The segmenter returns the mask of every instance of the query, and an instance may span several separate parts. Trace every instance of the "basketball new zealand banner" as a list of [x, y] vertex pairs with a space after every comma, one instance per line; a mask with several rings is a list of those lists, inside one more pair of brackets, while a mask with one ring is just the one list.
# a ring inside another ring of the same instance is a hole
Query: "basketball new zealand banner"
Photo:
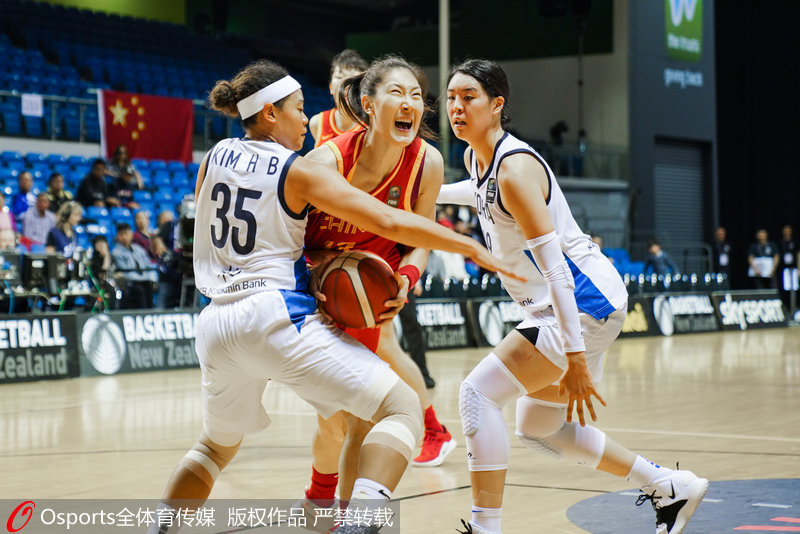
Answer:
[[18, 382], [75, 377], [79, 375], [75, 329], [75, 316], [71, 314], [38, 314], [34, 315], [13, 315], [0, 322], [0, 384]]
[[189, 312], [111, 312], [106, 314], [82, 315], [78, 317], [78, 346], [81, 376], [108, 375], [122, 373], [198, 367], [199, 363], [194, 348], [194, 343], [197, 313]]
[[423, 329], [428, 349], [432, 350], [436, 349], [466, 347], [474, 345], [467, 318], [466, 300], [462, 299], [418, 299], [416, 305], [418, 322]]
[[495, 346], [512, 330], [525, 319], [525, 311], [518, 303], [508, 297], [487, 297], [468, 300], [468, 307], [476, 340], [478, 346]]

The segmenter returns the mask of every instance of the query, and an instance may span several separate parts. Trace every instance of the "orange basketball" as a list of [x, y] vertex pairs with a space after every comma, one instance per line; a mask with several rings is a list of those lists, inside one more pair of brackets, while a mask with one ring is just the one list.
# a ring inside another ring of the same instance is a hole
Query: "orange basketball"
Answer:
[[383, 303], [396, 297], [399, 290], [398, 284], [394, 278], [392, 269], [386, 261], [373, 253], [361, 251], [348, 251], [339, 255], [328, 265], [319, 282], [320, 291], [327, 297], [323, 305], [324, 310], [335, 321], [341, 325], [353, 328], [367, 328], [374, 327], [378, 321], [378, 317], [388, 309]]

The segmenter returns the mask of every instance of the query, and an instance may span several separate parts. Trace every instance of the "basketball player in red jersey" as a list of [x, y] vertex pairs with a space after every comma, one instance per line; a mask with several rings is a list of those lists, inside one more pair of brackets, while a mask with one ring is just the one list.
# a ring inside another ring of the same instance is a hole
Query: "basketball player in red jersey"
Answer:
[[[435, 200], [443, 179], [443, 161], [441, 155], [418, 135], [430, 136], [430, 132], [422, 123], [425, 107], [424, 100], [427, 84], [421, 69], [400, 58], [389, 57], [374, 63], [365, 73], [343, 80], [336, 98], [341, 110], [366, 128], [336, 136], [306, 156], [337, 170], [353, 185], [391, 206], [433, 218], [435, 214]], [[414, 465], [439, 466], [456, 444], [449, 432], [437, 419], [429, 399], [422, 375], [415, 363], [401, 350], [390, 321], [404, 305], [408, 289], [414, 286], [426, 264], [428, 251], [420, 249], [406, 249], [392, 241], [362, 230], [348, 222], [318, 211], [311, 211], [306, 231], [306, 250], [312, 262], [322, 261], [345, 250], [367, 250], [384, 258], [396, 272], [401, 291], [395, 300], [389, 302], [396, 307], [381, 317], [383, 328], [345, 330], [383, 358], [419, 394], [425, 417], [426, 435], [421, 453], [414, 461]], [[314, 470], [307, 498], [316, 502], [333, 500], [338, 466], [343, 475], [339, 485], [339, 497], [345, 500], [349, 496], [356, 459], [346, 449], [339, 466], [339, 449], [347, 427], [347, 442], [356, 450], [364, 429], [341, 413], [326, 420], [319, 418], [319, 429], [313, 442]]]
[[[309, 130], [315, 141], [315, 148], [329, 140], [343, 133], [361, 129], [361, 125], [354, 121], [340, 110], [335, 107], [312, 116], [309, 122]], [[332, 59], [329, 87], [331, 94], [334, 98], [339, 85], [345, 78], [357, 75], [367, 70], [368, 64], [355, 50], [345, 49]]]

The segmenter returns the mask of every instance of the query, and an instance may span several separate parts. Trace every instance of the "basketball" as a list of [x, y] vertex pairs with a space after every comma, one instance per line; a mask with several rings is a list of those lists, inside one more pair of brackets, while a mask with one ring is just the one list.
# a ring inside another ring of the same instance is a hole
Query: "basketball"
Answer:
[[325, 312], [337, 323], [352, 328], [373, 328], [379, 320], [378, 317], [388, 309], [384, 304], [387, 300], [396, 298], [399, 288], [389, 264], [377, 255], [362, 251], [349, 251], [341, 254], [333, 260], [322, 275], [319, 283], [320, 291], [326, 296], [326, 300], [322, 305]]

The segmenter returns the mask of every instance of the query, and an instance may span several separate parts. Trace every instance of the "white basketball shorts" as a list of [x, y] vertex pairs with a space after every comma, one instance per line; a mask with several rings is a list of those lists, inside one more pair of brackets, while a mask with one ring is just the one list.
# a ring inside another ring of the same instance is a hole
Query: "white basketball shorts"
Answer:
[[[585, 354], [588, 368], [595, 384], [599, 383], [602, 378], [605, 351], [618, 336], [622, 329], [627, 313], [627, 304], [617, 309], [604, 319], [598, 320], [591, 316], [582, 312], [579, 313], [583, 336], [586, 349]], [[567, 369], [567, 361], [560, 329], [552, 307], [536, 312], [526, 312], [527, 318], [516, 327], [517, 330], [537, 328], [535, 347], [546, 357], [557, 366], [562, 369]], [[525, 336], [530, 339], [530, 335]]]
[[323, 323], [311, 296], [289, 291], [268, 290], [225, 304], [210, 304], [200, 314], [197, 327], [196, 349], [201, 366], [204, 420], [207, 429], [222, 433], [254, 433], [267, 427], [270, 421], [261, 402], [268, 379], [287, 384], [326, 419], [341, 409], [367, 420], [371, 419], [388, 392], [398, 379], [385, 363], [359, 343], [334, 326]]

